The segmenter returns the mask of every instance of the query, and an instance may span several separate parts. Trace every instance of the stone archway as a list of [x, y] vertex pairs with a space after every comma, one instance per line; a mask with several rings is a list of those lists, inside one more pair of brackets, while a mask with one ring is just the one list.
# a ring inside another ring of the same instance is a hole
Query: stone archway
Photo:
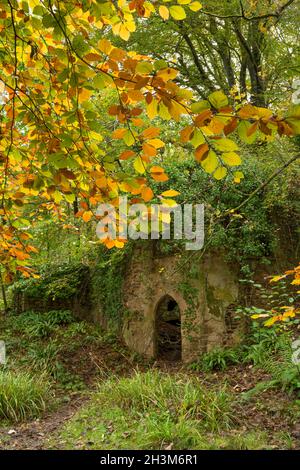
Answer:
[[155, 354], [156, 358], [168, 361], [180, 361], [182, 358], [182, 347], [181, 324], [181, 314], [179, 306], [175, 299], [169, 295], [164, 295], [158, 302], [155, 313]]

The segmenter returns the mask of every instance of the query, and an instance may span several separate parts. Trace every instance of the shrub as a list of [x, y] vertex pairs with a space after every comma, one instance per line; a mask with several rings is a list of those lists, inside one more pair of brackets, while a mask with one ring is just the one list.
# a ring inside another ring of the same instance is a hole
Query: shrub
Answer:
[[38, 378], [30, 376], [28, 373], [21, 372], [15, 373], [5, 370], [0, 372], [0, 418], [16, 422], [38, 417], [45, 409], [45, 405], [50, 393], [50, 387], [48, 381], [43, 377]]
[[74, 322], [74, 318], [72, 312], [68, 310], [51, 310], [45, 315], [46, 319], [54, 326], [63, 325], [67, 325], [73, 322]]
[[259, 383], [252, 389], [244, 394], [245, 399], [255, 394], [273, 387], [279, 387], [283, 390], [289, 393], [294, 392], [299, 392], [300, 388], [300, 366], [292, 362], [292, 356], [293, 352], [292, 345], [292, 337], [290, 333], [285, 333], [274, 336], [267, 332], [264, 338], [259, 342], [246, 347], [243, 362], [250, 362], [266, 372], [270, 375], [270, 379]]
[[28, 352], [28, 356], [30, 360], [30, 364], [33, 370], [37, 370], [45, 372], [55, 378], [61, 366], [61, 365], [58, 359], [58, 355], [61, 350], [61, 346], [55, 340], [51, 340], [47, 345], [34, 345], [30, 348]]
[[196, 362], [190, 365], [191, 370], [199, 371], [210, 372], [214, 370], [224, 370], [230, 365], [240, 362], [241, 355], [241, 351], [237, 349], [229, 348], [225, 349], [217, 348], [205, 354]]
[[42, 338], [46, 338], [50, 336], [53, 332], [56, 327], [62, 325], [67, 325], [74, 321], [74, 318], [71, 311], [67, 310], [53, 310], [46, 313], [39, 313], [31, 311], [25, 312], [20, 315], [17, 315], [10, 317], [10, 325], [13, 330], [18, 332], [27, 334], [30, 337]]

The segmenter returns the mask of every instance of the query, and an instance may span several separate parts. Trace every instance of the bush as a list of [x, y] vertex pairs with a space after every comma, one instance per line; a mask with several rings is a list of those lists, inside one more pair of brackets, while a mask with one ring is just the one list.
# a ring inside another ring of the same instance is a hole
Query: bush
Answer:
[[29, 349], [28, 353], [28, 357], [30, 361], [30, 365], [33, 370], [38, 370], [42, 372], [45, 372], [55, 378], [59, 369], [62, 367], [58, 359], [58, 355], [61, 350], [61, 346], [55, 340], [51, 340], [47, 345], [34, 345]]
[[45, 316], [48, 321], [52, 323], [53, 326], [62, 325], [67, 325], [73, 322], [74, 322], [74, 318], [72, 312], [68, 310], [52, 310], [48, 312]]
[[84, 281], [88, 276], [89, 271], [87, 267], [80, 263], [64, 263], [60, 265], [43, 265], [40, 271], [40, 276], [38, 279], [32, 278], [26, 279], [22, 279], [14, 283], [11, 289], [13, 294], [14, 295], [20, 293], [25, 294], [28, 298], [35, 299], [42, 299], [46, 301], [65, 300], [72, 298], [78, 294]]
[[38, 378], [30, 376], [28, 373], [21, 372], [15, 373], [5, 370], [0, 372], [0, 418], [15, 422], [26, 420], [40, 416], [45, 409], [45, 403], [50, 393], [50, 387], [48, 381], [43, 377]]
[[71, 311], [67, 310], [53, 310], [46, 313], [38, 313], [31, 311], [25, 312], [20, 315], [10, 317], [10, 325], [13, 330], [18, 332], [27, 334], [30, 337], [42, 338], [46, 338], [50, 336], [53, 332], [56, 327], [62, 325], [67, 325], [73, 322], [74, 318]]
[[214, 370], [219, 370], [223, 371], [229, 366], [240, 362], [241, 355], [241, 351], [237, 349], [229, 348], [225, 349], [217, 348], [205, 354], [196, 362], [190, 365], [191, 370], [199, 371], [210, 372]]

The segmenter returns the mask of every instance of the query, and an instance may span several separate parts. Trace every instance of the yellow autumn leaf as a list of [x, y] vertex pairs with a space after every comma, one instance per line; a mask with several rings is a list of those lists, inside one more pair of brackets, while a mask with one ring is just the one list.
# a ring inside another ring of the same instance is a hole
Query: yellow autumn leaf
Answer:
[[241, 164], [241, 157], [237, 154], [234, 152], [227, 152], [222, 154], [222, 159], [224, 162], [225, 163], [230, 166], [237, 166]]
[[159, 8], [159, 13], [161, 17], [165, 20], [168, 20], [169, 18], [169, 10], [166, 6], [162, 5]]
[[189, 5], [189, 9], [195, 12], [199, 11], [202, 7], [202, 4], [200, 2], [196, 1], [194, 2], [193, 2]]
[[240, 171], [236, 171], [238, 172], [234, 172], [233, 177], [234, 175], [234, 182], [238, 184], [239, 182], [240, 184], [241, 179], [245, 178], [244, 177], [244, 174]]
[[227, 174], [227, 168], [223, 167], [224, 166], [219, 166], [215, 172], [213, 173], [213, 177], [218, 180], [220, 180], [224, 178]]
[[144, 162], [142, 161], [140, 157], [136, 158], [133, 165], [136, 171], [141, 174], [144, 174], [146, 170]]
[[162, 203], [164, 206], [173, 207], [177, 206], [178, 204], [177, 202], [171, 199], [162, 199]]
[[160, 70], [157, 72], [157, 76], [161, 78], [165, 81], [172, 80], [177, 77], [178, 73], [179, 73], [178, 70], [173, 69], [168, 67]]
[[126, 27], [126, 26], [122, 24], [120, 27], [119, 34], [119, 35], [123, 40], [128, 41], [128, 40], [130, 36], [130, 32]]
[[108, 55], [110, 53], [113, 48], [113, 47], [110, 41], [106, 39], [102, 39], [98, 42], [98, 46], [99, 50]]
[[176, 20], [182, 20], [186, 18], [186, 14], [184, 8], [178, 5], [172, 5], [170, 8], [170, 13], [172, 17]]
[[147, 114], [150, 120], [154, 119], [157, 116], [158, 112], [158, 104], [156, 100], [154, 99], [152, 99], [151, 103], [146, 106], [146, 108]]
[[216, 169], [219, 163], [218, 158], [215, 152], [211, 150], [210, 150], [207, 157], [202, 161], [201, 160], [201, 165], [203, 168], [207, 173], [213, 173]]
[[281, 321], [282, 320], [282, 316], [280, 315], [276, 315], [267, 320], [264, 324], [264, 326], [271, 326], [278, 321]]
[[147, 141], [147, 143], [157, 149], [160, 148], [164, 147], [165, 145], [165, 143], [161, 140], [157, 138], [153, 138], [155, 139], [151, 139]]
[[215, 148], [222, 152], [231, 152], [239, 149], [238, 145], [232, 140], [227, 138], [220, 138], [222, 139], [215, 140], [214, 143]]
[[161, 195], [161, 196], [169, 198], [170, 196], [170, 198], [175, 197], [181, 194], [180, 193], [180, 192], [171, 189], [171, 190], [164, 191]]
[[170, 120], [171, 118], [171, 116], [167, 107], [162, 101], [159, 105], [158, 109], [159, 109], [158, 113], [161, 118], [165, 120]]
[[287, 275], [285, 274], [283, 275], [277, 275], [271, 278], [270, 283], [274, 282], [278, 282], [278, 281], [283, 279], [286, 278]]

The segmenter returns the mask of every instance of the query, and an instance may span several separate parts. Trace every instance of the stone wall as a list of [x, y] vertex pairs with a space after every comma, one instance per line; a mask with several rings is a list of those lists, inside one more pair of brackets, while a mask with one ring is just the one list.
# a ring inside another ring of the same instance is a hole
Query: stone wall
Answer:
[[189, 362], [197, 358], [202, 353], [224, 344], [226, 336], [225, 313], [228, 306], [237, 300], [238, 293], [237, 280], [232, 270], [224, 262], [221, 257], [215, 254], [208, 255], [198, 264], [195, 276], [186, 278], [185, 265], [181, 266], [181, 253], [170, 256], [158, 256], [153, 248], [153, 244], [138, 246], [134, 251], [124, 279], [123, 291], [124, 305], [130, 313], [123, 323], [123, 337], [128, 347], [133, 350], [148, 357], [156, 357], [156, 316], [157, 308], [164, 296], [168, 295], [176, 301], [180, 309], [181, 315], [182, 343], [182, 358], [183, 362]]
[[[186, 254], [179, 251], [167, 255], [159, 252], [158, 243], [145, 241], [136, 244], [125, 259], [120, 285], [113, 284], [111, 289], [104, 289], [105, 299], [109, 298], [115, 307], [113, 294], [120, 288], [120, 305], [118, 304], [117, 319], [109, 316], [111, 312], [105, 312], [102, 298], [100, 294], [101, 281], [109, 276], [106, 270], [90, 272], [86, 266], [79, 270], [78, 283], [71, 297], [65, 298], [54, 298], [45, 294], [53, 278], [43, 280], [44, 291], [38, 286], [32, 290], [36, 295], [30, 295], [31, 289], [15, 291], [14, 300], [15, 310], [19, 312], [30, 310], [45, 311], [56, 309], [70, 309], [77, 317], [94, 322], [109, 330], [119, 331], [129, 349], [150, 358], [156, 358], [158, 353], [157, 314], [158, 307], [167, 296], [173, 299], [179, 307], [181, 324], [181, 354], [183, 362], [190, 362], [198, 358], [203, 353], [228, 343], [228, 330], [226, 322], [226, 309], [238, 299], [238, 282], [233, 268], [225, 263], [221, 255], [216, 253], [205, 254], [200, 260], [198, 252], [191, 252], [186, 259]], [[55, 277], [55, 285], [60, 285], [60, 279]], [[121, 273], [118, 263], [115, 267], [117, 273]], [[90, 287], [98, 284], [98, 291]], [[72, 271], [67, 274], [73, 280]], [[63, 283], [68, 282], [66, 276]], [[61, 296], [66, 291], [62, 289]]]

